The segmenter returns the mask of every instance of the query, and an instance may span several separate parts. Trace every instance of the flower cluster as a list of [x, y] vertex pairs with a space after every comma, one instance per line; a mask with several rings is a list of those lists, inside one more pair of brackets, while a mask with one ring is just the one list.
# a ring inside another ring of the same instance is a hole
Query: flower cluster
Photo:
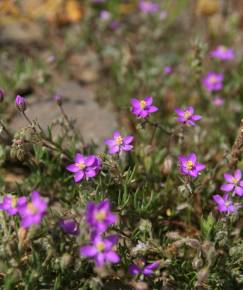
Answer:
[[99, 172], [101, 169], [101, 159], [98, 157], [93, 155], [87, 156], [83, 156], [82, 154], [78, 153], [77, 152], [74, 159], [75, 163], [67, 166], [66, 169], [71, 172], [74, 173], [74, 178], [75, 182], [79, 182], [84, 179], [87, 179], [95, 177]]
[[94, 259], [96, 263], [97, 267], [102, 267], [106, 263], [117, 263], [121, 260], [115, 251], [114, 247], [118, 240], [118, 235], [111, 235], [104, 237], [104, 232], [112, 225], [117, 222], [117, 217], [110, 210], [110, 204], [108, 199], [107, 199], [97, 204], [90, 202], [88, 203], [86, 213], [86, 220], [91, 229], [91, 239], [90, 237], [91, 244], [84, 246], [80, 248], [80, 255]]
[[240, 198], [243, 194], [243, 185], [242, 174], [240, 169], [237, 169], [234, 173], [233, 175], [229, 173], [225, 173], [224, 176], [226, 183], [223, 184], [220, 189], [226, 193], [222, 196], [218, 195], [219, 194], [213, 196], [214, 201], [217, 203], [217, 207], [219, 212], [225, 212], [229, 214], [235, 212], [237, 207], [234, 204], [229, 194], [231, 192], [232, 197], [236, 195], [240, 196]]
[[40, 224], [41, 221], [46, 212], [47, 206], [47, 202], [40, 196], [39, 192], [35, 191], [34, 190], [31, 194], [31, 200], [28, 202], [27, 198], [25, 197], [5, 196], [4, 195], [3, 201], [0, 205], [0, 209], [5, 211], [6, 212], [10, 215], [14, 215], [18, 214], [21, 218], [21, 227], [25, 228], [29, 228], [31, 225], [36, 224]]

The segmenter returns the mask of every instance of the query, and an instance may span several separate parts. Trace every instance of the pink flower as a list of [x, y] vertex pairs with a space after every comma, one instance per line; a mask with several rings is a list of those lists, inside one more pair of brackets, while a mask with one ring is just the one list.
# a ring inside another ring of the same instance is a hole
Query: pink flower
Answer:
[[74, 178], [75, 182], [79, 182], [85, 178], [87, 179], [95, 177], [99, 172], [101, 169], [101, 159], [93, 155], [87, 156], [83, 156], [82, 154], [78, 153], [77, 152], [74, 159], [75, 163], [67, 166], [66, 169], [71, 172], [74, 173]]
[[138, 267], [137, 265], [133, 264], [129, 266], [129, 272], [131, 275], [135, 275], [142, 274], [145, 276], [149, 276], [152, 275], [154, 270], [158, 267], [159, 263], [158, 261], [157, 261], [153, 263], [145, 266], [143, 267]]
[[227, 212], [228, 214], [232, 213], [236, 211], [236, 208], [234, 206], [232, 201], [230, 199], [229, 201], [229, 196], [226, 192], [222, 198], [220, 195], [214, 195], [213, 198], [214, 200], [217, 204], [217, 208], [219, 212]]
[[240, 169], [237, 169], [234, 173], [234, 175], [232, 175], [229, 173], [225, 173], [224, 176], [225, 179], [227, 183], [226, 183], [221, 186], [221, 190], [224, 191], [228, 192], [232, 191], [234, 196], [236, 193], [237, 195], [242, 196], [243, 194], [243, 180], [241, 180], [242, 174]]
[[195, 123], [195, 121], [201, 120], [199, 119], [203, 118], [199, 115], [194, 115], [194, 108], [191, 106], [190, 106], [185, 109], [184, 110], [179, 108], [178, 108], [174, 111], [176, 112], [178, 116], [177, 121], [190, 126], [190, 125], [193, 126], [197, 125]]
[[203, 82], [203, 84], [204, 88], [210, 92], [214, 91], [218, 91], [222, 89], [223, 85], [224, 75], [219, 73], [214, 72], [210, 72], [204, 77]]
[[197, 162], [197, 158], [195, 153], [191, 153], [187, 156], [182, 156], [181, 154], [178, 158], [180, 167], [180, 172], [184, 175], [188, 175], [193, 177], [197, 177], [200, 171], [204, 170], [205, 169], [205, 165]]
[[117, 263], [120, 261], [120, 257], [118, 255], [114, 250], [114, 247], [117, 242], [118, 238], [117, 235], [111, 235], [105, 238], [104, 238], [99, 234], [92, 234], [91, 237], [91, 244], [89, 245], [84, 246], [80, 248], [80, 255], [94, 259], [97, 267], [101, 267], [105, 265], [103, 264], [110, 263]]
[[24, 206], [27, 202], [27, 198], [25, 197], [8, 196], [4, 196], [3, 201], [0, 205], [0, 209], [5, 211], [6, 212], [10, 215], [16, 215], [18, 213], [18, 209], [20, 206]]
[[131, 112], [139, 118], [147, 118], [150, 114], [155, 112], [159, 110], [158, 109], [157, 107], [152, 105], [153, 101], [153, 99], [150, 95], [143, 100], [139, 100], [134, 98], [132, 99], [131, 100], [132, 107]]
[[140, 0], [139, 5], [139, 7], [140, 11], [144, 13], [145, 14], [153, 14], [159, 11], [159, 5], [156, 3], [152, 1], [146, 0]]
[[109, 149], [108, 153], [111, 154], [115, 154], [124, 151], [131, 151], [133, 147], [131, 144], [134, 138], [133, 136], [128, 136], [122, 137], [120, 133], [121, 132], [115, 131], [113, 135], [113, 139], [109, 139], [105, 140], [105, 144], [108, 145]]
[[224, 103], [224, 99], [219, 96], [216, 96], [212, 101], [213, 105], [215, 105], [217, 107], [222, 106]]
[[232, 48], [228, 48], [222, 45], [221, 45], [216, 48], [216, 49], [211, 52], [211, 56], [214, 58], [216, 58], [223, 61], [226, 61], [234, 59], [235, 55], [233, 50]]
[[172, 72], [173, 71], [171, 66], [165, 66], [164, 69], [164, 74], [167, 75], [171, 74]]
[[47, 206], [47, 202], [40, 196], [39, 192], [35, 191], [31, 193], [31, 201], [22, 205], [18, 207], [18, 213], [20, 214], [21, 218], [21, 227], [25, 228], [29, 228], [31, 225], [40, 223], [43, 217], [46, 212]]

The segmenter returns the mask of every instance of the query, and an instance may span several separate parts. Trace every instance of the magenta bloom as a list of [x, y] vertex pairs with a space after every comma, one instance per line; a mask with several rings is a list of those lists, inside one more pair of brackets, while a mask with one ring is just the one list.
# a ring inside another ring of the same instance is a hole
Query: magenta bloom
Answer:
[[18, 212], [19, 207], [22, 206], [26, 205], [27, 201], [26, 197], [7, 196], [4, 196], [3, 201], [4, 202], [0, 203], [0, 209], [5, 211], [6, 212], [10, 215], [16, 215]]
[[156, 3], [152, 1], [146, 0], [140, 0], [139, 5], [139, 10], [145, 14], [153, 14], [159, 11], [159, 5]]
[[15, 101], [16, 105], [20, 112], [24, 112], [26, 109], [26, 105], [25, 98], [19, 95], [17, 95]]
[[235, 208], [233, 203], [230, 199], [229, 201], [229, 196], [226, 192], [222, 198], [220, 195], [214, 195], [213, 198], [214, 200], [217, 204], [217, 208], [219, 212], [227, 212], [228, 214], [232, 213], [236, 211], [236, 208]]
[[101, 203], [96, 204], [92, 202], [89, 202], [87, 206], [86, 215], [86, 220], [87, 222], [92, 228], [94, 230], [97, 232], [102, 232], [106, 231], [109, 226], [117, 222], [117, 216], [113, 214], [110, 210], [110, 203], [108, 199], [105, 200], [100, 202]]
[[158, 261], [153, 263], [143, 267], [143, 268], [138, 267], [138, 266], [133, 264], [129, 266], [129, 270], [128, 268], [130, 274], [133, 275], [143, 274], [144, 276], [148, 276], [152, 275], [154, 270], [158, 267], [159, 263]]
[[203, 81], [203, 85], [207, 91], [208, 90], [210, 92], [214, 91], [218, 91], [222, 89], [223, 85], [224, 75], [219, 73], [214, 72], [210, 72], [204, 77]]
[[0, 88], [0, 101], [1, 103], [4, 99], [4, 94], [5, 96], [4, 90]]
[[87, 156], [83, 156], [82, 154], [78, 153], [77, 152], [74, 159], [75, 163], [67, 166], [66, 169], [71, 172], [74, 173], [74, 178], [75, 182], [79, 182], [85, 178], [87, 179], [95, 177], [99, 172], [101, 169], [101, 159], [93, 155]]
[[41, 221], [43, 217], [46, 212], [47, 206], [47, 202], [40, 196], [39, 192], [35, 191], [34, 190], [31, 194], [31, 202], [29, 202], [18, 208], [18, 211], [21, 217], [21, 227], [25, 228], [29, 228], [31, 225], [36, 224], [40, 224]]
[[79, 235], [79, 231], [80, 232], [77, 224], [76, 221], [75, 221], [71, 219], [66, 220], [62, 219], [59, 221], [59, 225], [64, 232], [71, 235]]
[[205, 165], [197, 162], [197, 157], [195, 153], [191, 153], [187, 156], [183, 156], [181, 155], [177, 158], [179, 159], [180, 171], [183, 175], [188, 175], [193, 177], [197, 177], [200, 171], [204, 170], [205, 169]]
[[194, 108], [191, 106], [190, 106], [185, 109], [184, 110], [179, 108], [178, 108], [174, 111], [176, 112], [178, 116], [177, 121], [190, 126], [190, 125], [193, 126], [197, 125], [195, 123], [195, 121], [201, 120], [199, 119], [203, 118], [199, 115], [194, 115]]
[[100, 13], [100, 18], [105, 21], [110, 20], [111, 19], [111, 15], [109, 11], [105, 10], [102, 10]]
[[54, 97], [53, 98], [56, 103], [60, 106], [62, 105], [62, 97], [59, 95], [54, 95]]
[[222, 45], [221, 45], [216, 48], [216, 49], [211, 52], [211, 56], [214, 58], [216, 58], [222, 61], [226, 61], [234, 59], [235, 55], [233, 50], [232, 48], [228, 48]]
[[94, 259], [97, 267], [102, 267], [104, 264], [109, 263], [117, 263], [120, 261], [120, 257], [118, 255], [114, 250], [114, 246], [117, 242], [118, 238], [117, 235], [111, 235], [105, 238], [98, 234], [94, 234], [91, 236], [91, 240], [92, 244], [84, 246], [80, 248], [80, 255]]
[[134, 138], [133, 136], [128, 136], [122, 137], [120, 133], [121, 132], [115, 131], [113, 135], [113, 139], [109, 139], [105, 140], [105, 144], [108, 145], [109, 149], [108, 153], [111, 154], [115, 154], [124, 151], [131, 151], [133, 147], [131, 144]]
[[213, 105], [217, 107], [222, 106], [224, 103], [224, 99], [219, 96], [216, 96], [212, 101]]
[[224, 191], [228, 192], [233, 191], [233, 195], [238, 194], [236, 195], [242, 196], [243, 194], [243, 180], [241, 180], [242, 174], [240, 169], [237, 169], [234, 173], [234, 175], [228, 174], [230, 173], [225, 173], [224, 176], [225, 179], [227, 183], [226, 183], [221, 186], [221, 190]]
[[155, 112], [159, 110], [158, 109], [157, 107], [152, 105], [153, 101], [153, 99], [150, 95], [143, 100], [139, 100], [134, 98], [132, 99], [131, 100], [132, 107], [131, 112], [139, 118], [147, 118], [150, 114]]
[[165, 66], [164, 69], [164, 74], [167, 75], [171, 74], [172, 72], [172, 67], [170, 66]]

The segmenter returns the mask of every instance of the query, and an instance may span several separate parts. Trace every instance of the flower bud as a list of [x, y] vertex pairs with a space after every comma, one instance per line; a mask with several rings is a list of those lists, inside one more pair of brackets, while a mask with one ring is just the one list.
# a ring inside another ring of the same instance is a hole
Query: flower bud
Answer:
[[55, 95], [53, 98], [60, 107], [62, 104], [62, 97], [59, 95]]
[[70, 266], [72, 262], [72, 256], [69, 254], [67, 253], [63, 253], [65, 254], [61, 257], [60, 264], [62, 269], [64, 270]]
[[0, 88], [0, 104], [4, 99], [4, 90]]
[[19, 95], [17, 95], [16, 98], [15, 102], [17, 107], [20, 112], [25, 112], [26, 108], [26, 105], [25, 98]]

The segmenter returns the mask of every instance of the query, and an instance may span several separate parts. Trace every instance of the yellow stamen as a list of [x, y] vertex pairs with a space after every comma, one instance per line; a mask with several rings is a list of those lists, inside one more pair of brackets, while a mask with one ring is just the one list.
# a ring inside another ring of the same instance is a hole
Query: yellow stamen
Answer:
[[17, 198], [16, 197], [12, 197], [11, 204], [12, 208], [15, 208], [17, 204]]
[[235, 185], [236, 184], [238, 183], [238, 179], [234, 178], [233, 177], [232, 181]]
[[121, 145], [123, 142], [123, 138], [120, 136], [119, 135], [116, 139], [116, 143], [117, 145]]
[[99, 221], [103, 221], [105, 219], [106, 215], [105, 211], [103, 210], [98, 211], [95, 215], [95, 219]]
[[82, 170], [87, 166], [82, 162], [78, 163], [76, 163], [76, 166], [80, 168]]
[[210, 83], [212, 84], [216, 84], [217, 82], [217, 78], [215, 76], [211, 76], [210, 79]]
[[189, 111], [185, 111], [184, 113], [184, 117], [185, 119], [189, 119], [191, 117], [191, 113]]
[[143, 100], [141, 101], [140, 102], [141, 109], [144, 109], [146, 106], [146, 101]]
[[33, 214], [37, 213], [37, 209], [31, 201], [30, 203], [28, 203], [27, 207], [28, 211], [29, 211]]
[[100, 242], [96, 244], [96, 247], [98, 251], [102, 252], [105, 248], [105, 244], [102, 242]]
[[187, 170], [192, 170], [193, 166], [194, 165], [192, 161], [190, 161], [190, 160], [186, 162], [186, 166]]
[[219, 49], [221, 52], [226, 52], [227, 50], [228, 49], [224, 46], [220, 46]]

